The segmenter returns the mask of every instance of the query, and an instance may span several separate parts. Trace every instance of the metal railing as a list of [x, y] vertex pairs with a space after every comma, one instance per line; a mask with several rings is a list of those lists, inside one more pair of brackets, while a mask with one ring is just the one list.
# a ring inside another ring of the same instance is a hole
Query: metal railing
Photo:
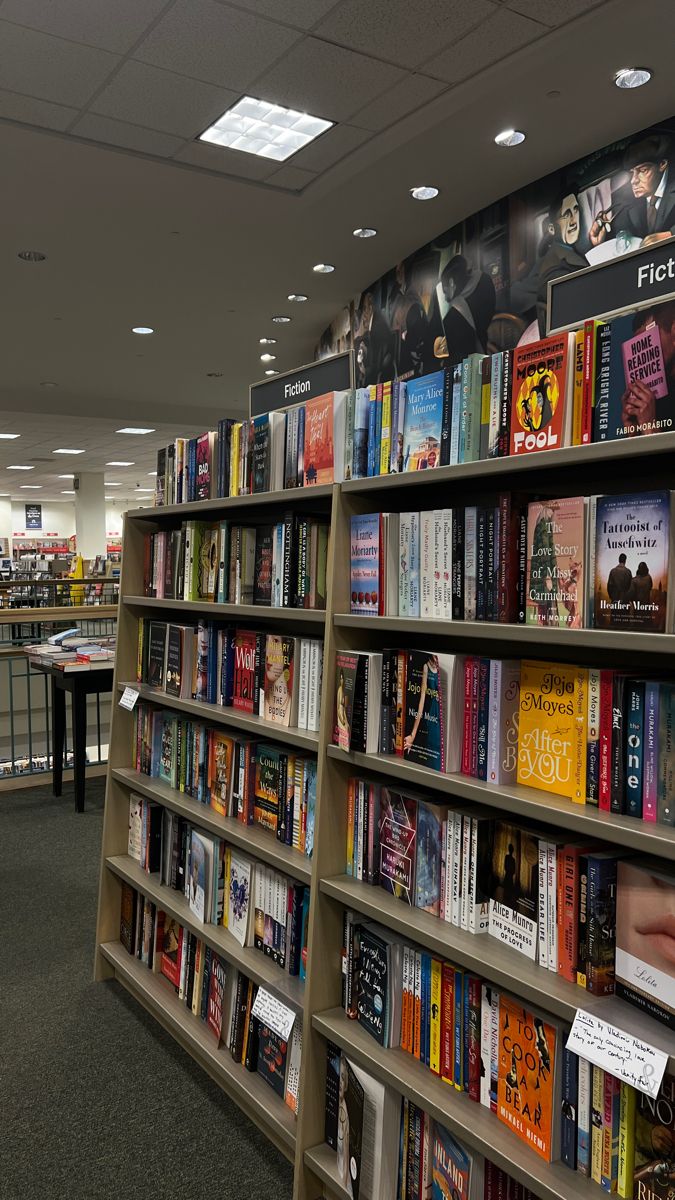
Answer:
[[119, 595], [119, 580], [106, 577], [93, 579], [60, 579], [0, 581], [0, 610], [21, 608], [48, 609], [67, 607], [81, 608], [117, 604]]

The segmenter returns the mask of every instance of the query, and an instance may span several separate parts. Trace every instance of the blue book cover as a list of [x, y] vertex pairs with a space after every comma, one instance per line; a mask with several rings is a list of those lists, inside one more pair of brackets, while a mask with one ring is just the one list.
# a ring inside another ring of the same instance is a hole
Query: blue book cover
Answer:
[[370, 389], [366, 387], [356, 389], [355, 394], [352, 469], [351, 477], [354, 479], [367, 477], [368, 471], [368, 443], [370, 404]]
[[420, 1059], [427, 1067], [430, 1063], [430, 1006], [431, 984], [431, 955], [423, 950], [421, 960], [422, 964], [421, 987], [421, 1022]]
[[414, 471], [439, 466], [442, 435], [444, 387], [445, 372], [440, 371], [417, 379], [408, 380], [406, 384], [406, 401], [403, 444], [403, 471]]
[[571, 1170], [576, 1170], [577, 1164], [577, 1114], [578, 1092], [578, 1056], [563, 1046], [562, 1102], [561, 1107], [561, 1159]]
[[625, 755], [626, 753], [625, 774], [625, 789], [626, 815], [642, 818], [643, 802], [644, 721], [645, 681], [630, 680], [627, 687]]
[[376, 474], [375, 466], [376, 450], [377, 403], [375, 387], [368, 389], [369, 394], [368, 411], [368, 441], [367, 464], [367, 474], [369, 478]]
[[350, 611], [355, 614], [378, 615], [380, 611], [380, 569], [381, 565], [380, 552], [380, 513], [351, 516], [350, 541]]
[[452, 1136], [442, 1125], [433, 1121], [432, 1191], [430, 1200], [467, 1200], [471, 1193], [472, 1157]]
[[586, 1060], [579, 1060], [577, 1064], [578, 1083], [577, 1088], [577, 1171], [586, 1177], [590, 1176], [591, 1105], [592, 1095], [592, 1065]]
[[415, 906], [439, 917], [442, 822], [448, 811], [441, 806], [421, 799], [418, 803], [417, 820], [417, 833], [415, 885]]

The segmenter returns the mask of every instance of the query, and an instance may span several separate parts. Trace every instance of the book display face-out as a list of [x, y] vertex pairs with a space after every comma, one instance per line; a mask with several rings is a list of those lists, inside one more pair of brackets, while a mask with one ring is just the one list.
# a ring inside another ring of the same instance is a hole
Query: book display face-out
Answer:
[[[132, 712], [116, 706], [111, 741], [99, 907], [97, 977], [116, 977], [176, 1038], [295, 1164], [294, 1197], [412, 1198], [591, 1197], [605, 1191], [648, 1199], [667, 1195], [664, 1172], [675, 1171], [671, 1098], [675, 1065], [675, 740], [675, 648], [671, 615], [673, 434], [581, 441], [594, 413], [573, 410], [574, 336], [558, 337], [559, 369], [545, 391], [518, 357], [505, 367], [523, 379], [511, 417], [512, 453], [490, 455], [490, 380], [480, 362], [467, 363], [464, 383], [486, 388], [485, 430], [465, 418], [452, 451], [452, 370], [413, 386], [404, 415], [401, 384], [382, 394], [381, 435], [357, 393], [295, 409], [279, 444], [280, 415], [248, 429], [249, 491], [231, 447], [220, 460], [217, 440], [200, 448], [202, 498], [168, 504], [165, 478], [159, 505], [126, 516], [115, 685], [139, 693]], [[665, 1076], [652, 1098], [605, 1067], [566, 1048], [578, 1010], [665, 1054]], [[498, 447], [501, 362], [494, 378], [494, 447]]]

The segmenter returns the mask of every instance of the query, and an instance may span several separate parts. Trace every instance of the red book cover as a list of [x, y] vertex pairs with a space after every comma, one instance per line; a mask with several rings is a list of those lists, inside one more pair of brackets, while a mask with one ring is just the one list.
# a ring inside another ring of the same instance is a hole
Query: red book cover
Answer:
[[592, 442], [595, 365], [596, 322], [588, 319], [584, 324], [584, 355], [582, 409], [582, 432], [581, 441], [583, 445]]
[[464, 697], [463, 720], [463, 732], [461, 766], [461, 773], [465, 775], [471, 775], [472, 752], [471, 747], [472, 711], [471, 703], [473, 666], [473, 656], [467, 656], [464, 661]]
[[207, 1025], [215, 1035], [219, 1044], [222, 1034], [223, 1000], [226, 973], [224, 965], [214, 953], [211, 959], [207, 1008]]
[[175, 987], [179, 986], [180, 980], [183, 938], [183, 929], [179, 922], [167, 915], [165, 921], [162, 948], [161, 971]]
[[306, 401], [304, 458], [305, 486], [333, 483], [334, 477], [333, 414], [333, 392]]
[[535, 1015], [510, 997], [500, 995], [499, 1030], [498, 1099], [497, 1108], [498, 1118], [518, 1137], [548, 1163], [553, 1160], [554, 1122], [559, 1121], [554, 1084], [556, 1053], [559, 1052], [556, 1028]]
[[253, 631], [238, 630], [234, 638], [234, 662], [232, 706], [253, 714], [255, 706], [255, 671], [256, 635]]
[[210, 436], [208, 432], [198, 436], [196, 443], [196, 500], [210, 499], [211, 495], [211, 461]]
[[481, 1034], [481, 980], [472, 974], [469, 978], [469, 1035], [468, 1058], [469, 1062], [468, 1081], [468, 1094], [470, 1099], [478, 1103], [480, 1102], [480, 1082], [481, 1060], [480, 1046]]
[[515, 455], [562, 447], [567, 424], [566, 409], [571, 403], [571, 396], [567, 396], [569, 368], [571, 357], [570, 339], [574, 340], [574, 335], [563, 333], [515, 348], [513, 355], [513, 369], [510, 444], [510, 454]]
[[598, 805], [600, 810], [610, 811], [611, 795], [611, 762], [612, 728], [613, 671], [609, 669], [602, 669], [600, 673], [600, 710], [599, 733], [599, 790]]
[[454, 971], [450, 963], [442, 962], [441, 995], [441, 1078], [447, 1083], [454, 1087], [454, 986], [455, 982]]

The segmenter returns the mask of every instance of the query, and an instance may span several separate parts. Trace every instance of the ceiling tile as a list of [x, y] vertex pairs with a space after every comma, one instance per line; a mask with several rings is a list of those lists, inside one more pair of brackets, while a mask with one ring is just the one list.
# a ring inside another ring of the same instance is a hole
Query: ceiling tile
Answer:
[[286, 165], [269, 177], [267, 182], [274, 185], [294, 191], [300, 191], [316, 178], [316, 173], [291, 165]]
[[0, 20], [0, 78], [6, 89], [62, 104], [82, 107], [120, 61], [118, 57], [102, 50], [83, 46]]
[[455, 44], [425, 63], [425, 71], [453, 83], [463, 80], [495, 62], [504, 58], [545, 33], [546, 29], [540, 24], [502, 7], [497, 13]]
[[352, 120], [354, 125], [373, 131], [380, 131], [400, 120], [414, 110], [433, 99], [448, 87], [444, 82], [422, 75], [417, 74], [408, 76], [353, 116]]
[[211, 0], [178, 0], [137, 49], [134, 55], [136, 59], [218, 85], [238, 89], [245, 88], [293, 45], [302, 35], [297, 32]]
[[317, 172], [321, 172], [329, 168], [355, 149], [368, 139], [369, 133], [362, 129], [355, 128], [351, 125], [339, 124], [323, 134], [313, 143], [293, 156], [293, 165]]
[[0, 90], [0, 118], [27, 123], [49, 129], [64, 131], [76, 115], [78, 110], [10, 92]]
[[348, 120], [356, 108], [371, 100], [404, 77], [404, 72], [398, 68], [314, 38], [306, 38], [292, 49], [265, 77], [265, 98], [331, 120]]
[[605, 0], [507, 0], [507, 6], [514, 11], [550, 26], [557, 26], [565, 23], [605, 2]]
[[371, 48], [378, 57], [409, 67], [414, 67], [451, 41], [455, 42], [496, 10], [497, 5], [489, 0], [378, 0], [345, 0], [316, 28], [316, 35], [334, 40], [360, 50]]
[[238, 94], [140, 63], [128, 61], [91, 106], [94, 112], [186, 138], [195, 137], [227, 109], [238, 98]]
[[167, 4], [166, 0], [105, 0], [39, 0], [5, 0], [1, 10], [3, 19], [70, 40], [123, 54], [128, 52], [149, 25]]
[[75, 135], [92, 140], [141, 152], [166, 157], [173, 155], [183, 144], [184, 139], [90, 113], [86, 113], [76, 124], [71, 131]]
[[336, 0], [283, 0], [283, 10], [279, 0], [236, 0], [238, 7], [246, 9], [259, 15], [282, 20], [286, 23], [306, 29], [312, 28], [329, 10], [335, 6]]
[[175, 156], [175, 161], [206, 168], [237, 177], [254, 180], [264, 180], [278, 168], [277, 162], [244, 152], [235, 151], [205, 143], [192, 142]]

